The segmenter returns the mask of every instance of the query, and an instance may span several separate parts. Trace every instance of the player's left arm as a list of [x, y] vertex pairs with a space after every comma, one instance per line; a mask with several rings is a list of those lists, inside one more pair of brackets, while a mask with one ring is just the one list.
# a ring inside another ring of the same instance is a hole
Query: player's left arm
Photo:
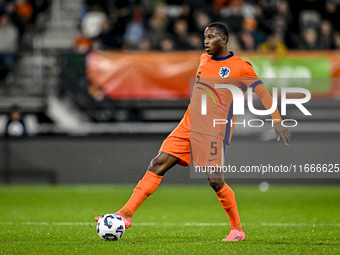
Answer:
[[[289, 130], [281, 124], [282, 120], [282, 119], [279, 112], [277, 108], [276, 108], [274, 112], [271, 115], [273, 120], [275, 133], [277, 138], [277, 141], [280, 141], [282, 139], [285, 144], [285, 145], [289, 145], [290, 140], [291, 138], [291, 134]], [[260, 84], [254, 87], [254, 91], [258, 96], [266, 109], [270, 109], [272, 105], [273, 102], [272, 97], [267, 89], [264, 85], [263, 83]]]
[[[270, 109], [273, 103], [273, 100], [271, 95], [260, 79], [257, 76], [251, 64], [247, 61], [245, 61], [242, 66], [240, 76], [244, 85], [248, 87], [252, 87], [254, 91], [258, 96], [266, 109]], [[275, 111], [271, 115], [273, 120], [275, 133], [278, 141], [282, 140], [288, 146], [291, 138], [291, 134], [289, 130], [281, 124], [282, 119], [278, 110], [276, 106]]]
[[291, 133], [286, 127], [282, 126], [281, 122], [274, 124], [274, 128], [277, 139], [277, 141], [280, 141], [281, 137], [285, 145], [289, 145], [291, 137]]

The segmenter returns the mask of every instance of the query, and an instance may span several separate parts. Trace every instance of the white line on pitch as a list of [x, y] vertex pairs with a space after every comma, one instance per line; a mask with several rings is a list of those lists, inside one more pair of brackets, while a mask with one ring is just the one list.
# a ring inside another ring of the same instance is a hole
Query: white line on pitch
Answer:
[[[340, 227], [340, 223], [314, 223], [316, 224], [310, 223], [242, 223], [243, 226], [253, 226], [276, 227], [301, 227], [299, 226], [314, 227], [327, 226]], [[134, 226], [177, 226], [179, 225], [191, 227], [212, 226], [229, 226], [229, 223], [188, 223], [165, 223], [145, 222], [138, 223], [133, 223]], [[48, 225], [65, 226], [69, 225], [71, 226], [92, 225], [96, 222], [0, 222], [0, 225]]]

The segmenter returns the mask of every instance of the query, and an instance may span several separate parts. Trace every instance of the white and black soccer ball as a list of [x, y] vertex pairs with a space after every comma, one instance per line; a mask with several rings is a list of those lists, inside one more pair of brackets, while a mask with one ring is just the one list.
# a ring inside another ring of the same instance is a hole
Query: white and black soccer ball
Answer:
[[97, 232], [100, 237], [105, 240], [110, 240], [115, 241], [121, 238], [123, 235], [125, 231], [125, 224], [123, 219], [121, 216], [114, 214], [105, 214], [98, 220], [97, 225]]

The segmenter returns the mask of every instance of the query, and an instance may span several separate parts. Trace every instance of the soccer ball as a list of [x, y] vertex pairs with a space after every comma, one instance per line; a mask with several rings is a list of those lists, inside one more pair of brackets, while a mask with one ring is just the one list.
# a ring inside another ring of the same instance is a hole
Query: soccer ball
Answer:
[[97, 232], [100, 237], [105, 240], [110, 240], [115, 241], [121, 238], [123, 235], [125, 231], [125, 225], [123, 220], [122, 217], [115, 214], [105, 214], [98, 220], [97, 225]]

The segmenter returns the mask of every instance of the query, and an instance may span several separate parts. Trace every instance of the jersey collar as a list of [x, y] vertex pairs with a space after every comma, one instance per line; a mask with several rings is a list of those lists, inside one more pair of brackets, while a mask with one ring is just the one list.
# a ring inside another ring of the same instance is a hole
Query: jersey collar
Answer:
[[211, 55], [211, 59], [217, 61], [221, 61], [226, 60], [232, 57], [233, 55], [234, 57], [234, 53], [232, 51], [228, 52], [231, 53], [227, 56], [222, 58], [216, 58], [212, 56]]

